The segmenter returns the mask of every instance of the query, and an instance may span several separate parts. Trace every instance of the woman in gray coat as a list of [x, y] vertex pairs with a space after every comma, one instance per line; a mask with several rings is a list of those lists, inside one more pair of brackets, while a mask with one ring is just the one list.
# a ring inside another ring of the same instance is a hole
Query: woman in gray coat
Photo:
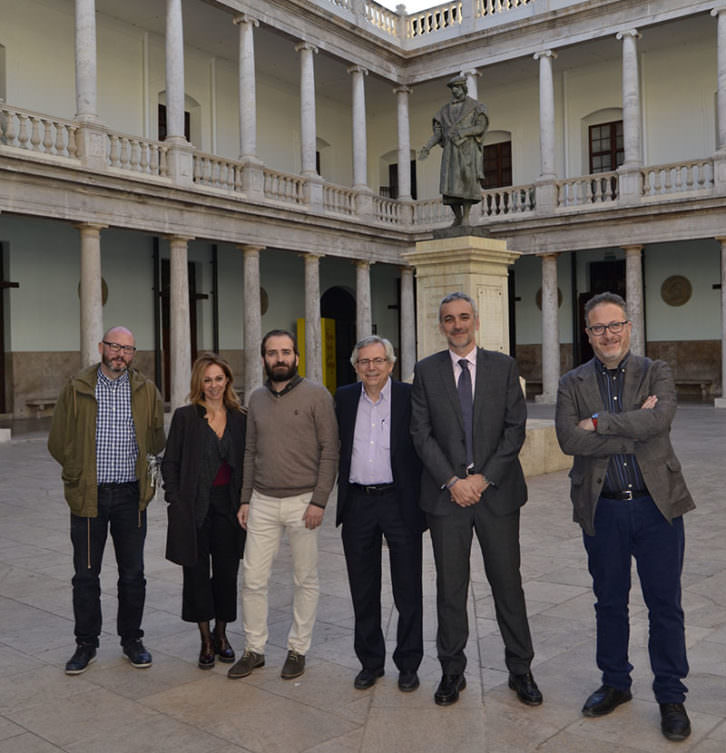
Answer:
[[198, 623], [201, 637], [201, 647], [198, 666], [204, 670], [214, 667], [216, 655], [222, 662], [233, 663], [236, 656], [226, 637], [226, 625], [236, 619], [237, 577], [245, 536], [236, 519], [240, 497], [246, 418], [232, 384], [232, 373], [229, 364], [217, 355], [208, 353], [201, 356], [193, 363], [189, 404], [176, 410], [173, 417], [162, 465], [166, 500], [168, 504], [167, 559], [183, 566], [183, 591], [182, 620]]

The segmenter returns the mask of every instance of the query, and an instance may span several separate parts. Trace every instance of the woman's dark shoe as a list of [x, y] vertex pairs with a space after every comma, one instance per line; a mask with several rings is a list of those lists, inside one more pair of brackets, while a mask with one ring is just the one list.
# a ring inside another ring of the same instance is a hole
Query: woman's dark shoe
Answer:
[[213, 668], [215, 664], [215, 651], [212, 642], [203, 639], [201, 645], [198, 663], [199, 668], [205, 670]]
[[226, 635], [223, 634], [220, 636], [215, 633], [214, 640], [214, 652], [219, 656], [219, 660], [224, 663], [234, 663], [235, 659], [235, 653], [228, 641]]

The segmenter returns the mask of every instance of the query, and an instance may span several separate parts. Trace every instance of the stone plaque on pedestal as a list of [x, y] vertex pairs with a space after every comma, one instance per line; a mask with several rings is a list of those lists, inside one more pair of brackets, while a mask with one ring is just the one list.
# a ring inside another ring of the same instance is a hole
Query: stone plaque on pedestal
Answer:
[[407, 252], [402, 255], [416, 269], [417, 289], [417, 351], [419, 359], [446, 348], [446, 340], [439, 332], [438, 309], [441, 299], [450, 292], [459, 291], [467, 294], [477, 303], [480, 325], [477, 335], [477, 344], [486, 349], [509, 353], [508, 282], [508, 268], [520, 256], [518, 252], [508, 250], [505, 241], [472, 235], [456, 235], [417, 243], [415, 251]]

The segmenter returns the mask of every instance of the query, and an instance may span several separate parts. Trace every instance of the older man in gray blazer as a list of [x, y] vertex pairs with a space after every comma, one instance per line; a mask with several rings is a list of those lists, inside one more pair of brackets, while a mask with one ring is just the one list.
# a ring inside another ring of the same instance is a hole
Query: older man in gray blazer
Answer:
[[588, 697], [582, 713], [590, 718], [605, 715], [632, 698], [628, 645], [629, 631], [628, 608], [632, 560], [634, 556], [649, 617], [649, 652], [654, 678], [653, 689], [660, 706], [662, 733], [670, 740], [681, 741], [691, 733], [690, 723], [683, 704], [687, 689], [681, 680], [688, 674], [680, 582], [684, 551], [683, 514], [695, 507], [670, 441], [670, 429], [676, 408], [675, 386], [668, 365], [661, 361], [655, 361], [630, 353], [630, 327], [624, 299], [612, 293], [602, 293], [589, 300], [585, 307], [586, 331], [596, 357], [565, 375], [560, 381], [556, 414], [556, 430], [563, 452], [576, 456], [570, 473], [574, 520], [581, 525], [596, 599], [597, 663], [602, 673], [602, 686]]
[[526, 407], [519, 383], [516, 362], [508, 356], [476, 347], [475, 336], [479, 323], [473, 299], [459, 292], [446, 295], [439, 307], [440, 329], [450, 347], [417, 363], [412, 392], [411, 432], [415, 448], [423, 463], [421, 502], [430, 528], [437, 573], [437, 648], [443, 676], [435, 695], [436, 704], [447, 705], [456, 702], [465, 684], [465, 647], [468, 636], [467, 607], [470, 551], [474, 530], [479, 541], [494, 600], [497, 621], [505, 644], [505, 661], [510, 673], [509, 684], [523, 703], [539, 706], [543, 699], [530, 671], [533, 651], [520, 575], [519, 512], [528, 495], [518, 455], [525, 438]]

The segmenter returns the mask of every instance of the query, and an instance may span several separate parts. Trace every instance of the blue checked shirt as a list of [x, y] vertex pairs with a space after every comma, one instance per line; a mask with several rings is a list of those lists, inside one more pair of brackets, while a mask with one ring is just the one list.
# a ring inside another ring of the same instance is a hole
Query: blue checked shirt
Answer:
[[138, 455], [138, 447], [131, 407], [131, 394], [129, 374], [125, 372], [115, 380], [107, 379], [99, 366], [95, 391], [95, 397], [97, 402], [96, 443], [97, 483], [126, 483], [136, 480], [136, 462]]

